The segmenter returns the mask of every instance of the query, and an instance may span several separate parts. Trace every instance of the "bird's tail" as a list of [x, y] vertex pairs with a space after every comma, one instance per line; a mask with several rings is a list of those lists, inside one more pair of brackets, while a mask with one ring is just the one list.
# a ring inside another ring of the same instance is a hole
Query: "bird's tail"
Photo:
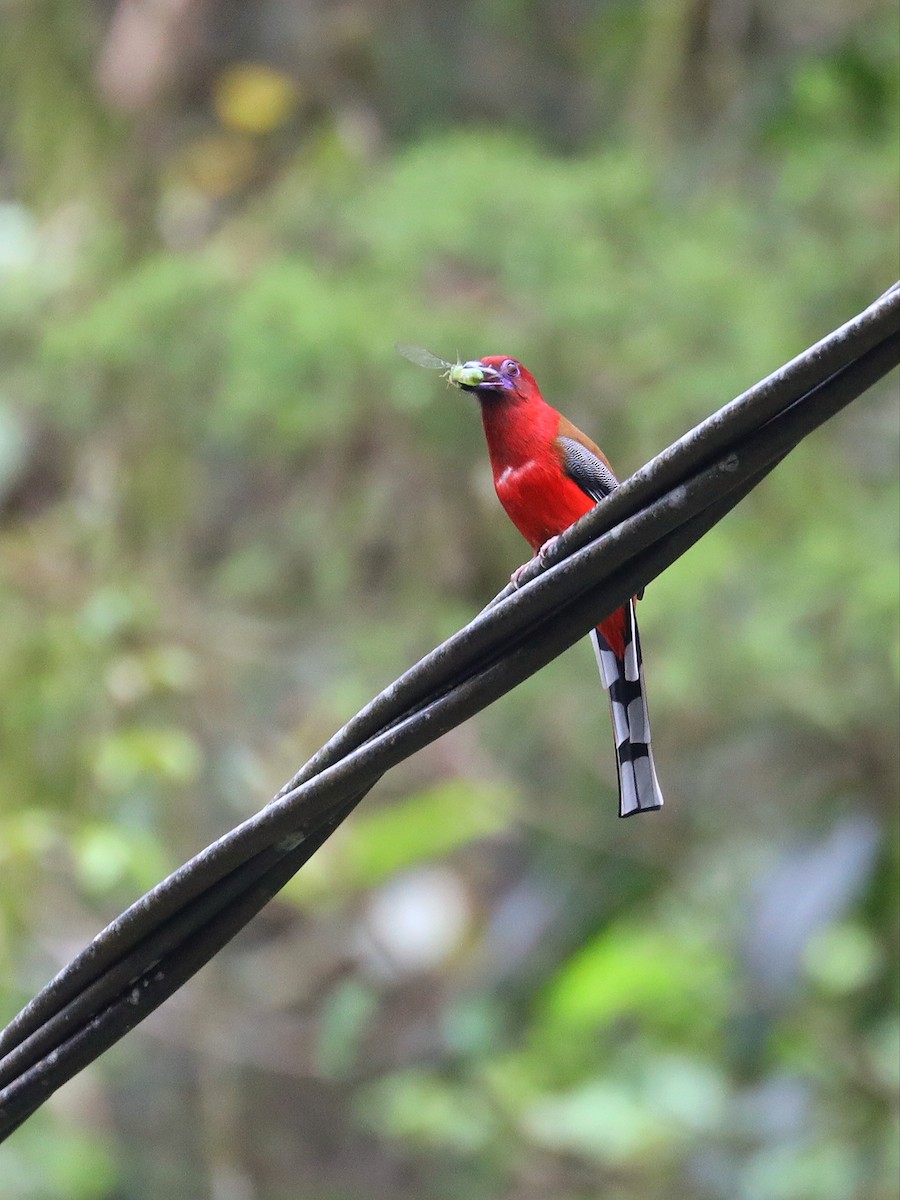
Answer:
[[635, 813], [660, 809], [664, 803], [657, 777], [651, 746], [651, 734], [643, 674], [641, 649], [635, 613], [635, 603], [632, 599], [622, 611], [624, 618], [622, 657], [616, 653], [604, 635], [602, 627], [593, 631], [591, 635], [603, 684], [609, 692], [619, 784], [619, 817], [627, 817]]

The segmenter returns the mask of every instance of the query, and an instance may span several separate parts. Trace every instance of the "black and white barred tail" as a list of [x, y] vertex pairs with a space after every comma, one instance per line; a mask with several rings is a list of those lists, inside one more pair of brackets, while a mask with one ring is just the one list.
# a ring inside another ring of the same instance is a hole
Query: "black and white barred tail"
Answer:
[[624, 661], [618, 658], [600, 632], [595, 629], [591, 635], [603, 684], [609, 693], [619, 784], [619, 817], [661, 808], [664, 802], [658, 781], [652, 753], [650, 724], [643, 677], [642, 658], [633, 599], [627, 607]]

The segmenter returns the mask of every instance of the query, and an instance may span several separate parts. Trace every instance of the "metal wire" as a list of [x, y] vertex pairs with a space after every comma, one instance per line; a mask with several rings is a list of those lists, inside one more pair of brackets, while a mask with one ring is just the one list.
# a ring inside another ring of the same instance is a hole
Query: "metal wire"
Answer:
[[707, 419], [645, 466], [562, 536], [545, 563], [531, 563], [519, 590], [505, 588], [480, 615], [386, 688], [308, 761], [266, 807], [194, 857], [113, 921], [34, 998], [0, 1035], [0, 1141], [7, 1136], [55, 1090], [147, 1016], [225, 945], [280, 889], [349, 814], [384, 772], [489, 704], [549, 662], [678, 558], [768, 474], [794, 445], [900, 363], [900, 284], [895, 285], [862, 313]]

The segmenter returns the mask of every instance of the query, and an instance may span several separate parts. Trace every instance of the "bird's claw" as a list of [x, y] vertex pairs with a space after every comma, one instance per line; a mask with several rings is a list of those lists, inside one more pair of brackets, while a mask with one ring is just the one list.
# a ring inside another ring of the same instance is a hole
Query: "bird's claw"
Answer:
[[554, 549], [559, 539], [559, 535], [549, 538], [540, 548], [537, 555], [543, 565], [546, 559]]
[[[553, 536], [544, 543], [537, 552], [536, 556], [543, 565], [558, 541], [558, 536]], [[521, 586], [523, 574], [530, 565], [532, 560], [521, 565], [511, 574], [510, 583], [516, 588]]]

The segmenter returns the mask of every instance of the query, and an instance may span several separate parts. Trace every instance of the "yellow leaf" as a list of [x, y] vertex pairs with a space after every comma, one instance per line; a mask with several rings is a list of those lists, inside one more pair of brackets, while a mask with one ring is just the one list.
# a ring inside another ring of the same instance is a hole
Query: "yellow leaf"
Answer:
[[267, 133], [285, 123], [297, 108], [300, 98], [298, 84], [286, 75], [261, 63], [246, 63], [232, 66], [219, 75], [213, 87], [213, 101], [220, 123], [229, 130], [249, 134], [262, 134]]

